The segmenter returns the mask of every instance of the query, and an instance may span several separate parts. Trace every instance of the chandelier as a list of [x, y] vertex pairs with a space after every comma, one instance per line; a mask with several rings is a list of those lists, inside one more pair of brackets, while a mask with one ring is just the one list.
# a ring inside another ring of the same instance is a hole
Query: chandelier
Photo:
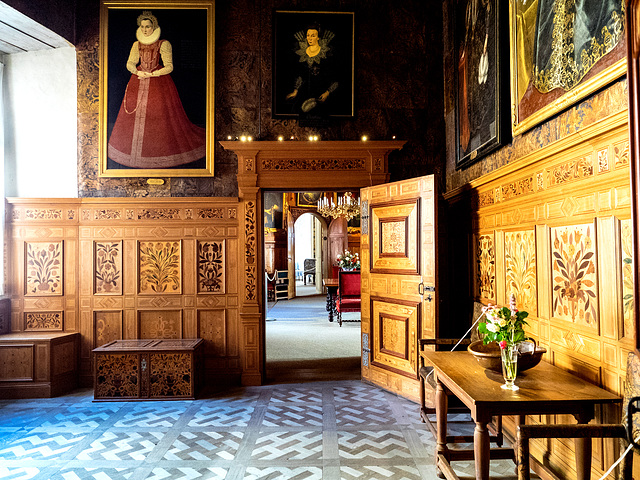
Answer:
[[318, 201], [317, 208], [318, 213], [325, 217], [330, 217], [334, 218], [343, 217], [348, 221], [360, 214], [360, 198], [356, 201], [353, 197], [351, 192], [347, 192], [342, 196], [337, 198], [338, 204], [334, 203], [333, 199], [330, 200], [324, 196]]

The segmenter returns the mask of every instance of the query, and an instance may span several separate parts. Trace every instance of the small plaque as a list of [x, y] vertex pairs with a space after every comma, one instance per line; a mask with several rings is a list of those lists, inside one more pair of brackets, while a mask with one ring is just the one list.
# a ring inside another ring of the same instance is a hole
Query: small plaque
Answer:
[[147, 179], [147, 183], [150, 185], [163, 185], [165, 182], [165, 180], [163, 179]]

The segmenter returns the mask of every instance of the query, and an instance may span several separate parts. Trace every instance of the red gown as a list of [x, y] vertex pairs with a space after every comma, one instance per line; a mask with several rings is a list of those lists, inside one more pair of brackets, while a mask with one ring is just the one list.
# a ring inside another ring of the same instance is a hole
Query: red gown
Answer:
[[[121, 165], [142, 169], [165, 168], [182, 165], [201, 159], [206, 156], [206, 142], [205, 129], [191, 123], [185, 112], [174, 83], [170, 75], [165, 75], [139, 79], [136, 75], [132, 75], [125, 90], [125, 94], [108, 143], [108, 157]], [[140, 56], [139, 71], [153, 72], [162, 68], [160, 50], [163, 39], [148, 45], [138, 42]]]

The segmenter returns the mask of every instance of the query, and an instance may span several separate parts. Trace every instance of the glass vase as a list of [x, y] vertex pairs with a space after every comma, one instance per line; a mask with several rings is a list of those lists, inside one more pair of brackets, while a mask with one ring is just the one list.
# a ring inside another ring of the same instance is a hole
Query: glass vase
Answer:
[[518, 349], [517, 345], [507, 345], [505, 348], [501, 349], [502, 370], [505, 383], [501, 387], [501, 388], [514, 391], [519, 390], [519, 387], [514, 384], [517, 374]]

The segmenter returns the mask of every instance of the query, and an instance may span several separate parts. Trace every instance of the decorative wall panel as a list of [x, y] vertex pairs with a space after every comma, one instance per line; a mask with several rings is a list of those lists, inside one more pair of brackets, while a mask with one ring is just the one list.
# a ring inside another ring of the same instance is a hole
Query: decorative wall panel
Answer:
[[139, 334], [138, 338], [143, 339], [178, 339], [182, 338], [182, 318], [181, 311], [162, 310], [150, 311], [143, 310], [138, 312], [139, 320]]
[[98, 347], [110, 342], [123, 339], [122, 330], [122, 311], [94, 311], [94, 340], [93, 345]]
[[551, 228], [552, 242], [553, 279], [552, 286], [553, 315], [558, 318], [592, 328], [597, 327], [598, 317], [598, 304], [596, 263], [594, 226], [590, 224], [567, 227]]
[[634, 292], [633, 269], [633, 263], [632, 224], [631, 219], [621, 220], [621, 257], [623, 286], [622, 297], [623, 303], [624, 321], [623, 325], [624, 331], [623, 336], [633, 338], [635, 321], [634, 314]]
[[181, 294], [181, 241], [173, 241], [140, 241], [138, 249], [139, 255], [139, 294]]
[[511, 293], [515, 295], [517, 308], [521, 310], [525, 310], [535, 315], [537, 314], [537, 289], [536, 250], [535, 235], [534, 231], [505, 232], [505, 259], [506, 287], [505, 298], [510, 298]]
[[419, 227], [417, 223], [418, 215], [418, 201], [408, 202], [401, 205], [383, 204], [372, 206], [371, 211], [371, 272], [376, 273], [405, 274], [409, 275], [419, 273], [419, 266], [420, 252], [418, 246]]
[[496, 264], [494, 240], [493, 235], [481, 235], [477, 237], [476, 256], [476, 274], [477, 290], [480, 297], [495, 302], [495, 287]]
[[[30, 334], [29, 330], [56, 327], [67, 333], [80, 333], [78, 375], [82, 386], [92, 386], [93, 380], [92, 349], [117, 340], [147, 338], [192, 339], [202, 336], [208, 342], [204, 354], [204, 379], [225, 376], [240, 378], [244, 367], [240, 357], [245, 346], [239, 321], [240, 298], [245, 296], [246, 280], [243, 263], [227, 262], [225, 258], [240, 259], [245, 255], [244, 218], [237, 212], [241, 205], [236, 198], [153, 198], [31, 199], [8, 199], [9, 207], [7, 212], [9, 243], [7, 276], [13, 311], [5, 326], [18, 334]], [[60, 294], [40, 295], [36, 270], [27, 268], [27, 252], [31, 251], [36, 257], [48, 255], [50, 244], [53, 252], [60, 251], [58, 271]], [[255, 281], [258, 251], [255, 237], [246, 264], [252, 267]], [[61, 328], [52, 319], [51, 312], [60, 312]], [[28, 278], [36, 293], [30, 294], [24, 289]], [[254, 350], [259, 351], [259, 341], [247, 338]], [[252, 292], [257, 303], [255, 283]], [[256, 329], [260, 320], [256, 314]]]
[[58, 312], [25, 312], [25, 322], [24, 331], [63, 331], [63, 311]]
[[33, 242], [25, 243], [25, 277], [26, 281], [25, 288], [25, 296], [39, 296], [62, 295], [63, 291], [63, 241], [58, 242]]
[[197, 241], [198, 267], [198, 293], [224, 293], [225, 285], [225, 245], [224, 241]]
[[95, 270], [94, 291], [96, 295], [122, 295], [122, 279], [123, 275], [122, 266], [122, 240], [115, 242], [94, 242], [94, 266]]

